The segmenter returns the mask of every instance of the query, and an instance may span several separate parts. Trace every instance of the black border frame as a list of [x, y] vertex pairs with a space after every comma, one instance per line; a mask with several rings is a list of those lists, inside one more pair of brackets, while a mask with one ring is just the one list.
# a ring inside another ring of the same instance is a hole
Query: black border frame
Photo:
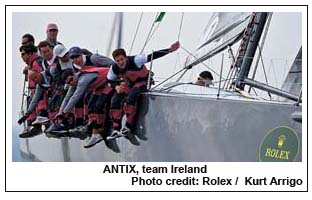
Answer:
[[[307, 12], [307, 50], [306, 48], [307, 54], [307, 67], [308, 65], [308, 49], [309, 45], [308, 40], [309, 36], [308, 31], [308, 5], [251, 5], [189, 5], [185, 4], [179, 5], [157, 5], [152, 5], [5, 5], [5, 21], [4, 25], [5, 35], [5, 51], [7, 46], [6, 36], [7, 24], [6, 8], [9, 7], [23, 6], [24, 7], [37, 7], [41, 6], [46, 7], [54, 6], [52, 7], [58, 6], [67, 7], [71, 6], [78, 7], [105, 6], [112, 7], [121, 7], [119, 6], [128, 7], [138, 6], [149, 7], [154, 7], [158, 6], [169, 7], [177, 6], [188, 7], [198, 7], [202, 6], [209, 7], [218, 7], [222, 6], [237, 7], [248, 7], [246, 6], [255, 7], [265, 7], [269, 6], [278, 7], [282, 6], [285, 7], [293, 6], [298, 7], [305, 7]], [[6, 121], [7, 123], [6, 116], [7, 111], [6, 102], [7, 102], [6, 95], [7, 88], [6, 71], [6, 50], [5, 52], [5, 89], [5, 146], [4, 144], [5, 152], [5, 192], [62, 192], [308, 192], [308, 188], [309, 183], [308, 178], [309, 178], [308, 173], [308, 165], [309, 161], [308, 152], [308, 125], [307, 128], [307, 155], [307, 187], [305, 191], [247, 191], [249, 190], [243, 191], [230, 191], [226, 190], [222, 191], [183, 191], [179, 190], [175, 191], [155, 191], [157, 190], [151, 191], [58, 191], [54, 190], [50, 191], [34, 191], [36, 190], [28, 191], [11, 191], [7, 190], [6, 179], [7, 181], [6, 170], [7, 163], [6, 162], [7, 158], [6, 145]], [[308, 66], [307, 68], [307, 72], [306, 76], [307, 80], [307, 112], [308, 110], [308, 73]], [[307, 126], [308, 124], [308, 111], [307, 113]]]

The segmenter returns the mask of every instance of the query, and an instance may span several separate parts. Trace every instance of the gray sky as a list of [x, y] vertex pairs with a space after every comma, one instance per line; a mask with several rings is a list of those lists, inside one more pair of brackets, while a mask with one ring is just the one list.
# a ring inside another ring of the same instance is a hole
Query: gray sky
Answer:
[[[14, 12], [12, 18], [12, 27], [13, 83], [13, 123], [17, 121], [21, 100], [21, 96], [23, 83], [22, 70], [25, 65], [22, 61], [18, 49], [21, 42], [21, 36], [26, 33], [34, 34], [37, 44], [46, 37], [45, 33], [46, 25], [52, 22], [57, 23], [59, 28], [58, 39], [61, 42], [68, 48], [75, 45], [83, 47], [95, 52], [105, 55], [114, 17], [114, 13], [90, 13], [86, 12], [80, 13], [74, 12], [68, 13], [52, 12], [48, 13], [34, 12]], [[271, 72], [271, 78], [278, 80], [273, 84], [280, 85], [282, 82], [281, 74], [286, 74], [285, 64], [289, 68], [301, 44], [302, 26], [300, 13], [276, 13], [272, 21], [272, 27], [270, 30], [265, 48], [266, 52], [264, 56], [266, 64], [269, 68], [267, 72]], [[178, 39], [179, 28], [181, 20], [181, 13], [167, 13], [160, 24], [153, 37], [145, 48], [146, 53], [168, 47], [172, 43]], [[199, 40], [211, 14], [212, 13], [184, 13], [184, 18], [180, 36], [181, 45], [188, 50], [193, 52], [199, 44]], [[157, 60], [153, 64], [153, 70], [157, 77], [167, 77], [182, 67], [186, 57], [188, 54], [181, 48], [178, 52]], [[139, 18], [141, 13], [124, 13], [123, 46], [129, 52]], [[149, 31], [156, 13], [144, 13], [132, 54], [139, 54]], [[190, 80], [194, 81], [199, 72], [207, 69], [203, 66], [199, 66], [187, 74], [186, 78]], [[220, 58], [215, 58], [206, 62], [209, 66], [218, 66], [220, 62]], [[217, 67], [216, 71], [221, 70]]]

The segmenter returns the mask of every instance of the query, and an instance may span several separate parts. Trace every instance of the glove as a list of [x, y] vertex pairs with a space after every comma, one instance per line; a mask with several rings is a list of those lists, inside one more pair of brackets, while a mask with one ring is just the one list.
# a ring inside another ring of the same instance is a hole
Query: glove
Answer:
[[127, 85], [123, 84], [120, 85], [115, 87], [115, 88], [118, 94], [119, 93], [126, 93], [126, 95], [129, 91], [129, 89]]
[[178, 40], [176, 43], [175, 41], [174, 45], [173, 43], [169, 49], [171, 53], [172, 52], [173, 52], [177, 50], [178, 48], [179, 50], [180, 44]]
[[27, 112], [26, 114], [17, 121], [19, 125], [20, 124], [21, 124], [26, 121], [29, 115]]

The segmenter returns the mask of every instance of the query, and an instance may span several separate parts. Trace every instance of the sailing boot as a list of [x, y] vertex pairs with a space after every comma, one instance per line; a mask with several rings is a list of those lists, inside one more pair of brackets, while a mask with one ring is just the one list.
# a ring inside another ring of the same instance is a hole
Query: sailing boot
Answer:
[[50, 119], [46, 117], [42, 116], [37, 116], [36, 120], [33, 122], [32, 121], [32, 125], [44, 125], [50, 122]]
[[121, 129], [120, 134], [122, 134], [127, 139], [134, 145], [140, 145], [140, 144], [136, 137], [134, 136], [133, 131], [133, 125], [135, 122], [135, 117], [137, 109], [136, 106], [128, 103], [125, 103], [123, 108], [126, 115], [126, 126]]
[[109, 141], [114, 140], [120, 137], [121, 137], [123, 136], [119, 133], [121, 132], [119, 131], [115, 129], [114, 129], [109, 136], [108, 135], [106, 139]]
[[97, 133], [98, 134], [92, 134], [92, 135], [86, 142], [84, 146], [84, 148], [88, 148], [92, 147], [103, 140], [103, 136], [102, 138], [101, 134]]
[[41, 125], [35, 125], [28, 131], [24, 132], [18, 136], [21, 138], [28, 138], [36, 136], [42, 133]]
[[116, 140], [112, 139], [114, 140], [107, 140], [107, 138], [105, 138], [104, 141], [106, 146], [114, 152], [116, 153], [120, 153], [120, 150]]
[[90, 129], [86, 126], [79, 126], [69, 130], [69, 135], [68, 135], [69, 137], [78, 138], [82, 140], [84, 140], [88, 137], [91, 137], [92, 133]]
[[68, 129], [64, 123], [58, 122], [56, 119], [50, 126], [50, 127], [45, 130], [45, 133], [48, 138], [56, 138], [67, 137], [68, 135]]
[[[107, 140], [107, 138], [110, 134], [111, 129], [109, 128], [105, 129], [103, 129], [102, 134], [104, 141], [106, 146], [114, 152], [116, 153], [120, 153], [120, 150], [116, 140], [115, 139], [111, 140]], [[107, 126], [109, 126], [108, 124]], [[108, 131], [105, 131], [106, 130]]]
[[123, 136], [119, 134], [119, 131], [121, 126], [122, 110], [120, 109], [111, 109], [110, 113], [111, 115], [113, 130], [110, 135], [106, 138], [108, 141], [113, 140], [117, 138], [121, 137]]
[[48, 128], [44, 131], [47, 133], [52, 133], [59, 132], [57, 133], [64, 132], [62, 133], [66, 132], [67, 132], [67, 131], [64, 124], [62, 124], [52, 123], [49, 128]]
[[145, 129], [144, 126], [140, 125], [137, 125], [136, 130], [132, 133], [141, 140], [144, 140], [145, 141], [149, 139], [146, 137]]
[[119, 137], [124, 137], [129, 140], [130, 143], [137, 146], [140, 145], [139, 141], [137, 139], [133, 133], [132, 133], [131, 129], [127, 127], [127, 124], [126, 126], [122, 128], [119, 134], [122, 135]]

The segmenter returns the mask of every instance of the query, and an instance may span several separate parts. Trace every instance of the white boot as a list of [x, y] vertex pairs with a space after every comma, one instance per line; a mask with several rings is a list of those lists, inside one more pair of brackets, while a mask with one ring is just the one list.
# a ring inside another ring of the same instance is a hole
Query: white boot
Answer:
[[49, 122], [50, 121], [49, 118], [41, 116], [37, 116], [36, 120], [33, 122], [32, 121], [32, 125], [43, 125]]
[[108, 135], [106, 139], [109, 140], [107, 141], [113, 140], [120, 137], [119, 135], [119, 131], [117, 130], [113, 130], [111, 134], [109, 136]]
[[127, 126], [124, 126], [120, 131], [119, 133], [120, 137], [124, 137], [128, 135], [131, 131], [130, 130]]
[[103, 137], [99, 134], [92, 134], [91, 136], [86, 142], [84, 146], [84, 148], [89, 148], [95, 145], [103, 140]]

